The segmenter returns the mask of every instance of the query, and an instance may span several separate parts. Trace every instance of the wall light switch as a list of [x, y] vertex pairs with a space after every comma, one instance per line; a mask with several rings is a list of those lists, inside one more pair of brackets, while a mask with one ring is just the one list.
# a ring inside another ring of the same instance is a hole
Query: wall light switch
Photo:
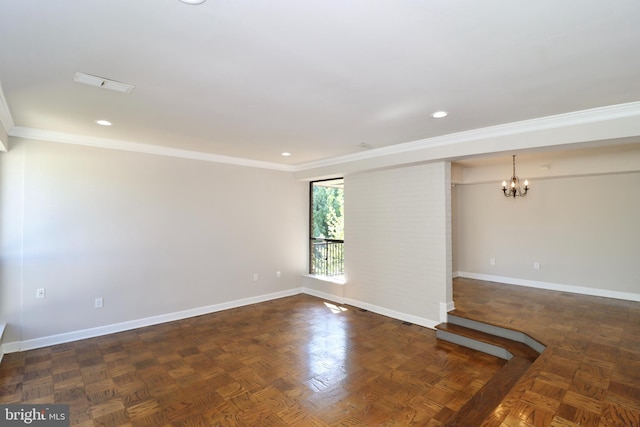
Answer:
[[490, 265], [495, 265], [495, 258], [491, 258], [490, 261]]
[[258, 273], [254, 273], [253, 276], [253, 281], [258, 281], [259, 277]]
[[276, 278], [281, 278], [281, 273], [282, 272], [278, 271], [276, 273]]
[[103, 298], [101, 297], [95, 299], [95, 308], [102, 308], [103, 306]]
[[534, 262], [534, 270], [540, 270], [540, 262]]
[[36, 297], [39, 298], [44, 298], [45, 296], [45, 288], [38, 288], [37, 290]]

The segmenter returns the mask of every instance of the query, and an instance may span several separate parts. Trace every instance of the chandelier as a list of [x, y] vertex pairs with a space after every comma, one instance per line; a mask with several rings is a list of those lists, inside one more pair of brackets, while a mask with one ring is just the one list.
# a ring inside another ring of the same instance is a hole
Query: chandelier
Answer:
[[510, 180], [510, 184], [507, 184], [507, 180], [502, 182], [502, 190], [505, 197], [511, 197], [515, 198], [516, 196], [525, 197], [529, 189], [528, 180], [524, 179], [524, 188], [521, 188], [519, 179], [516, 175], [515, 168], [515, 155], [513, 155], [513, 175]]

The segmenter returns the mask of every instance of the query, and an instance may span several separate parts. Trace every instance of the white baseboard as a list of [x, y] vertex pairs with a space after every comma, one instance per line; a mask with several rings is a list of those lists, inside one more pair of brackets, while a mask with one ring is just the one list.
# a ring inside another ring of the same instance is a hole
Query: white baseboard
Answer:
[[[436, 321], [400, 312], [368, 303], [328, 293], [305, 287], [303, 287], [302, 292], [306, 294], [341, 304], [345, 304], [359, 308], [365, 309], [372, 312], [399, 320], [408, 322], [432, 329], [441, 322]], [[453, 302], [449, 303], [441, 303], [441, 306], [448, 307], [451, 311], [453, 308]]]
[[[22, 341], [3, 343], [0, 347], [0, 361], [3, 354], [18, 352], [106, 335], [183, 319], [212, 313], [267, 301], [291, 296], [303, 293], [340, 304], [346, 304], [367, 310], [375, 313], [432, 329], [441, 322], [397, 311], [356, 300], [342, 297], [305, 287], [301, 287], [284, 291], [192, 309], [129, 321], [38, 338]], [[453, 309], [453, 302], [441, 303], [441, 309], [448, 311]]]
[[432, 329], [434, 329], [440, 322], [425, 318], [393, 310], [357, 300], [345, 298], [343, 303], [356, 307], [364, 309], [382, 315], [403, 321], [409, 322], [415, 324]]
[[171, 313], [134, 320], [115, 324], [75, 331], [44, 337], [18, 342], [3, 343], [0, 353], [10, 353], [28, 350], [75, 341], [139, 328], [188, 318], [258, 303], [295, 295], [301, 293], [301, 288], [294, 288], [294, 289], [212, 305]]
[[346, 304], [343, 297], [316, 290], [311, 288], [306, 287], [302, 287], [300, 292], [319, 298], [324, 299], [341, 304]]
[[447, 322], [448, 316], [448, 312], [453, 310], [455, 309], [454, 302], [452, 301], [450, 302], [441, 302], [440, 305], [440, 322], [443, 323]]
[[473, 279], [515, 285], [550, 290], [602, 297], [640, 302], [640, 294], [630, 293], [603, 289], [583, 287], [570, 285], [536, 281], [514, 278], [459, 271], [453, 274], [457, 277]]

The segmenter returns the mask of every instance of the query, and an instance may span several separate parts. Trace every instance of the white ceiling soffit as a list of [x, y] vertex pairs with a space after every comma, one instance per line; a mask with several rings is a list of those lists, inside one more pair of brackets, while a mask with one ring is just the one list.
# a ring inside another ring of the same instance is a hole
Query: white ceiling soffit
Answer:
[[[574, 126], [594, 124], [617, 119], [632, 118], [636, 119], [640, 130], [640, 101], [626, 104], [610, 106], [517, 122], [460, 132], [399, 144], [383, 148], [370, 150], [360, 153], [299, 165], [298, 170], [303, 170], [335, 165], [397, 154], [416, 152], [420, 150], [453, 145], [481, 140], [490, 141], [497, 148], [495, 152], [503, 150], [494, 141], [505, 136], [520, 135], [535, 132], [567, 128]], [[532, 149], [549, 146], [547, 142], [543, 140], [522, 145], [521, 149]], [[576, 144], [593, 142], [593, 139], [583, 141], [572, 141]], [[616, 140], [621, 136], [613, 133], [609, 137]], [[484, 153], [466, 153], [469, 154], [480, 154], [491, 153], [491, 150]], [[457, 156], [466, 154], [461, 153]]]
[[[522, 2], [462, 0], [447, 2], [366, 0], [306, 2], [295, 0], [217, 0], [190, 7], [179, 1], [135, 0], [50, 1], [23, 0], [3, 3], [0, 24], [0, 79], [17, 131], [6, 129], [15, 134], [51, 132], [56, 138], [140, 149], [220, 159], [239, 159], [296, 170], [311, 165], [448, 143], [496, 131], [515, 132], [530, 120], [552, 117], [581, 121], [580, 117], [563, 115], [640, 102], [640, 2], [636, 0], [579, 0]], [[136, 87], [128, 96], [110, 91], [99, 91], [72, 81], [75, 72]], [[431, 114], [441, 109], [450, 112], [446, 118], [434, 119]], [[108, 129], [94, 124], [98, 118], [114, 123]]]

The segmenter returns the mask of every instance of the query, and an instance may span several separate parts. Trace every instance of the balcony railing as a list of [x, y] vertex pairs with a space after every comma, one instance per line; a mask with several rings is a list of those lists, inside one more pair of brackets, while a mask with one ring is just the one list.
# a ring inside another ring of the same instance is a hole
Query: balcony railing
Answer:
[[344, 274], [344, 240], [322, 239], [311, 239], [311, 274], [326, 276], [339, 276]]

